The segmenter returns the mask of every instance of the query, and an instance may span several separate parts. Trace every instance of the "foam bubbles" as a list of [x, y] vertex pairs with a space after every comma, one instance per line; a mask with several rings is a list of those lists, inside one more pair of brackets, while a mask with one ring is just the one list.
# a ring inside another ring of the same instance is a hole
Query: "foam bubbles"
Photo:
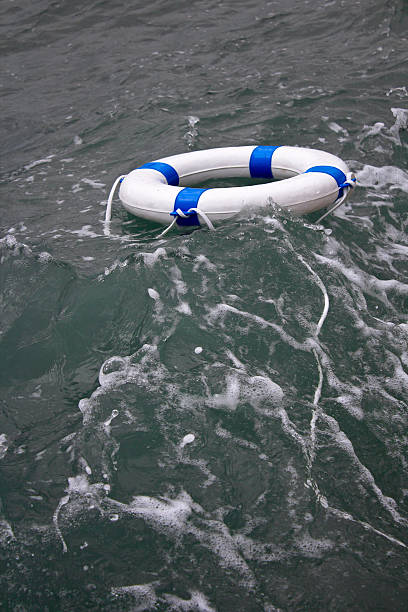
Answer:
[[248, 384], [244, 389], [244, 397], [250, 401], [257, 408], [263, 401], [268, 400], [275, 404], [282, 402], [284, 394], [282, 388], [276, 383], [266, 376], [258, 376], [249, 377]]
[[176, 610], [180, 612], [215, 612], [215, 608], [213, 608], [204, 594], [197, 590], [190, 591], [190, 599], [185, 599], [177, 595], [161, 592], [159, 596], [155, 590], [159, 585], [158, 581], [151, 583], [112, 587], [111, 592], [115, 597], [120, 598], [122, 597], [131, 598], [132, 602], [132, 612], [141, 612], [155, 608], [156, 609]]
[[314, 538], [307, 533], [303, 533], [301, 537], [297, 538], [296, 544], [298, 548], [304, 556], [312, 558], [320, 558], [326, 553], [331, 550], [335, 547], [335, 543], [331, 539], [327, 538], [319, 538], [321, 539]]
[[138, 496], [134, 497], [128, 507], [131, 513], [144, 518], [147, 522], [162, 530], [166, 531], [170, 530], [173, 532], [181, 534], [185, 530], [187, 521], [195, 505], [190, 495], [183, 491], [174, 499], [164, 497], [160, 499], [147, 496]]
[[357, 174], [357, 179], [359, 184], [364, 187], [371, 187], [377, 190], [384, 189], [389, 185], [391, 189], [399, 189], [408, 194], [408, 173], [400, 168], [393, 166], [388, 166], [378, 167], [370, 165], [364, 165], [362, 169]]
[[141, 253], [142, 257], [143, 257], [144, 263], [147, 267], [152, 267], [162, 258], [166, 258], [166, 251], [164, 248], [160, 247], [157, 249], [152, 253]]
[[237, 410], [236, 409], [239, 401], [241, 388], [239, 378], [237, 374], [231, 374], [226, 378], [227, 387], [225, 393], [222, 394], [218, 393], [214, 395], [211, 399], [211, 403], [215, 406], [226, 408], [231, 411]]
[[170, 595], [166, 594], [165, 598], [172, 607], [176, 610], [188, 612], [216, 612], [215, 608], [211, 607], [210, 603], [203, 593], [197, 591], [193, 591], [189, 594], [191, 595], [190, 599], [186, 600], [181, 598], [174, 595]]
[[275, 405], [281, 403], [284, 395], [282, 388], [266, 376], [259, 376], [247, 377], [243, 372], [237, 373], [227, 374], [226, 381], [226, 389], [224, 393], [216, 393], [211, 398], [211, 404], [217, 407], [221, 407], [230, 411], [235, 411], [240, 401], [244, 401], [248, 402], [256, 409], [258, 409], [267, 402]]
[[112, 587], [111, 591], [113, 595], [117, 597], [125, 595], [126, 596], [131, 596], [133, 601], [132, 610], [135, 612], [142, 612], [153, 608], [158, 600], [155, 591], [154, 586], [149, 584], [137, 584], [126, 586]]
[[8, 443], [7, 436], [3, 433], [4, 434], [0, 434], [0, 460], [3, 459], [7, 452], [8, 448]]
[[198, 128], [197, 126], [199, 122], [199, 117], [191, 115], [187, 117], [188, 123], [189, 128], [185, 135], [186, 140], [189, 148], [193, 147], [198, 136]]
[[195, 435], [191, 433], [184, 436], [180, 444], [181, 449], [182, 448], [186, 445], [191, 444], [195, 439]]
[[148, 288], [148, 293], [149, 297], [156, 301], [160, 299], [160, 295], [156, 290], [152, 288]]
[[125, 378], [129, 367], [129, 358], [125, 359], [118, 356], [114, 356], [105, 361], [100, 370], [99, 375], [99, 381], [101, 386], [106, 386], [114, 384]]

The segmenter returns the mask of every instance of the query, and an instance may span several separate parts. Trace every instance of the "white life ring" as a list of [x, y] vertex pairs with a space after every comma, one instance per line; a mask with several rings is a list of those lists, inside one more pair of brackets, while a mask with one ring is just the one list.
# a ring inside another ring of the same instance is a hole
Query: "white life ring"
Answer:
[[[342, 202], [355, 184], [355, 178], [347, 166], [340, 158], [324, 151], [290, 146], [240, 146], [190, 152], [163, 158], [145, 164], [117, 179], [110, 194], [105, 219], [110, 221], [113, 192], [120, 182], [119, 197], [125, 209], [134, 215], [167, 225], [172, 219], [179, 225], [199, 225], [201, 218], [212, 228], [212, 223], [233, 217], [244, 209], [273, 204], [298, 214], [309, 213]], [[273, 182], [248, 186], [202, 189], [191, 187], [209, 179], [234, 177], [263, 178]]]

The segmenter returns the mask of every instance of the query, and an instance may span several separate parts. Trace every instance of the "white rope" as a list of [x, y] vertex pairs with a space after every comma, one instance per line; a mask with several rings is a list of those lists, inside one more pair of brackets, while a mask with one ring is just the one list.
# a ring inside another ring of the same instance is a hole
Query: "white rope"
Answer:
[[346, 176], [346, 180], [342, 187], [343, 187], [343, 195], [335, 202], [333, 206], [320, 217], [314, 224], [317, 225], [325, 218], [332, 213], [342, 205], [348, 194], [350, 190], [356, 186], [356, 178], [353, 172], [349, 172]]
[[168, 227], [163, 231], [159, 234], [158, 238], [160, 238], [166, 235], [173, 227], [177, 221], [177, 217], [174, 217], [174, 218]]
[[297, 257], [307, 269], [308, 269], [315, 279], [317, 284], [322, 292], [324, 297], [324, 306], [322, 314], [317, 324], [315, 332], [315, 336], [318, 337], [320, 332], [328, 313], [330, 304], [328, 294], [326, 288], [324, 284], [319, 276], [303, 258], [302, 256], [294, 251]]
[[105, 222], [110, 222], [111, 220], [112, 208], [112, 203], [115, 191], [117, 187], [117, 186], [126, 175], [120, 175], [115, 181], [112, 187], [108, 198], [105, 216]]
[[167, 234], [174, 226], [177, 221], [178, 217], [184, 218], [188, 218], [189, 214], [190, 213], [194, 212], [203, 219], [207, 226], [211, 230], [215, 230], [214, 226], [208, 216], [203, 211], [196, 207], [197, 208], [190, 208], [185, 214], [180, 208], [175, 211], [177, 216], [175, 216], [173, 220], [170, 224], [164, 231], [159, 234], [158, 238], [161, 238]]
[[317, 363], [319, 375], [319, 381], [315, 391], [314, 398], [313, 402], [314, 406], [317, 406], [319, 402], [321, 396], [323, 380], [323, 372], [319, 358], [316, 350], [313, 347], [313, 353], [315, 357]]
[[[316, 361], [318, 372], [318, 383], [314, 393], [313, 406], [310, 423], [310, 439], [309, 448], [306, 454], [306, 466], [308, 474], [306, 485], [313, 489], [319, 502], [323, 504], [325, 499], [320, 492], [317, 484], [312, 475], [312, 469], [316, 454], [316, 425], [318, 420], [322, 413], [319, 404], [321, 396], [324, 378], [323, 370], [316, 347], [311, 349]], [[324, 297], [324, 304], [322, 313], [316, 327], [313, 337], [317, 340], [328, 314], [330, 305], [328, 293], [324, 284], [320, 277], [304, 259], [304, 258], [293, 249], [292, 245], [290, 245], [296, 256], [312, 275], [320, 289]]]
[[215, 229], [211, 221], [205, 212], [196, 207], [197, 208], [190, 208], [188, 212], [194, 212], [203, 219], [207, 226], [210, 230], [215, 230]]

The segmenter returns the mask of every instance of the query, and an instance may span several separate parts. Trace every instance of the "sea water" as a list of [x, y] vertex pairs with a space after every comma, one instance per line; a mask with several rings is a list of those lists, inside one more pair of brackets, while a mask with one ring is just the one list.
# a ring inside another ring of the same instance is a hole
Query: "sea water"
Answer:
[[[0, 608], [6, 610], [228, 611], [327, 610], [406, 610], [408, 605], [408, 221], [408, 93], [407, 88], [408, 6], [403, 0], [249, 2], [66, 2], [6, 0], [1, 4], [2, 56], [0, 316]], [[115, 199], [109, 233], [103, 222], [107, 196], [114, 178], [149, 160], [190, 150], [254, 144], [309, 146], [339, 155], [356, 173], [359, 184], [344, 205], [317, 227], [315, 215], [295, 218], [269, 207], [246, 213], [215, 228], [158, 237], [162, 227], [129, 216]]]

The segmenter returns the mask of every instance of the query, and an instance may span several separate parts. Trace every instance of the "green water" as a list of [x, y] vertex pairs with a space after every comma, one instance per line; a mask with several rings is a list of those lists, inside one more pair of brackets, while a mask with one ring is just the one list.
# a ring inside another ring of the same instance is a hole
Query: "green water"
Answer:
[[[44, 2], [29, 6], [19, 0], [1, 4], [3, 57], [0, 276], [0, 607], [5, 610], [144, 610], [177, 611], [406, 610], [408, 603], [408, 470], [407, 145], [408, 97], [406, 77], [408, 9], [406, 2], [275, 2], [168, 3]], [[149, 160], [189, 150], [251, 144], [288, 144], [324, 149], [347, 160], [360, 185], [319, 232], [313, 224], [319, 214], [297, 219], [270, 208], [244, 214], [215, 228], [157, 238], [162, 228], [129, 216], [115, 199], [110, 235], [103, 224], [107, 195], [114, 178]]]

